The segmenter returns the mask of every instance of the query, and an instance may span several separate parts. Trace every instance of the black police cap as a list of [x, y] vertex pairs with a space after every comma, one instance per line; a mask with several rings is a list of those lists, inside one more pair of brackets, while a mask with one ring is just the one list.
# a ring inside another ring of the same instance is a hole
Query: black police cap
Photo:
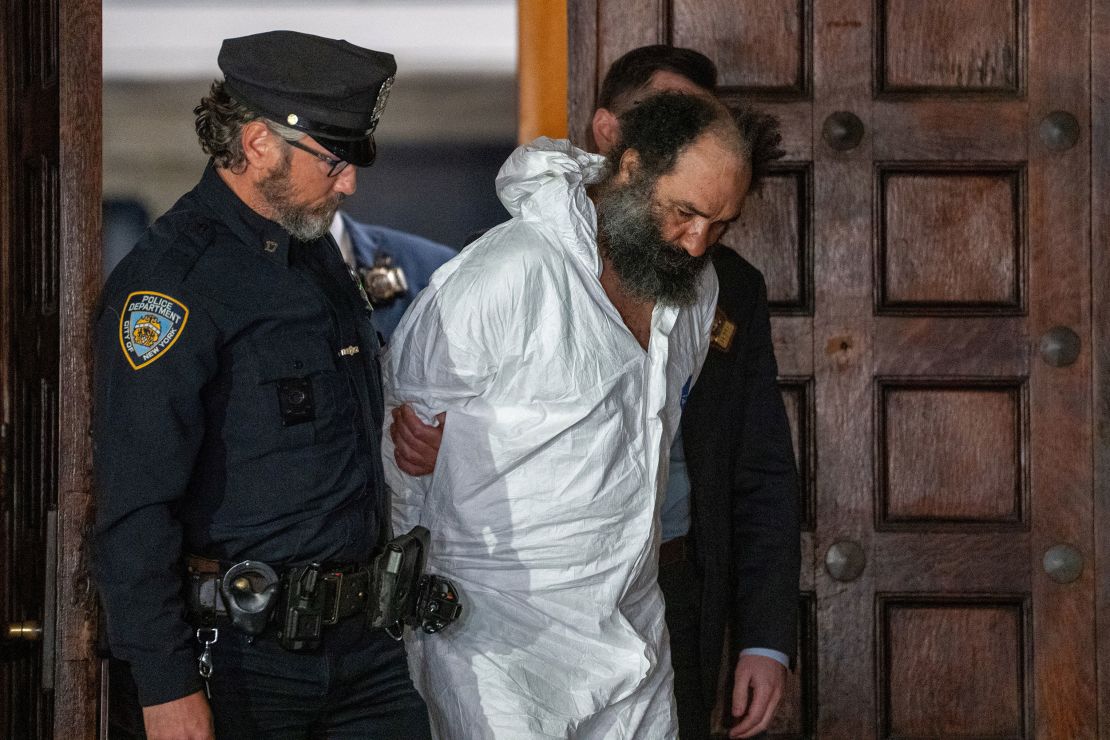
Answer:
[[386, 103], [396, 70], [394, 55], [358, 47], [348, 42], [291, 31], [278, 30], [224, 40], [217, 60], [225, 78], [225, 88], [232, 97], [270, 120], [305, 132], [336, 156], [358, 166], [368, 166], [374, 161], [375, 145], [373, 134]]

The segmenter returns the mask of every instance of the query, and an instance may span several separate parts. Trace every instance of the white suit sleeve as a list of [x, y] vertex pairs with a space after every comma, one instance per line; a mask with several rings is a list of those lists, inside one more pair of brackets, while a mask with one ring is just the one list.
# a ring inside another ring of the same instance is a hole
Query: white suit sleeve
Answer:
[[[387, 481], [393, 491], [394, 531], [405, 532], [418, 523], [427, 526], [424, 505], [437, 481], [444, 486], [443, 467], [449, 457], [452, 465], [466, 464], [467, 450], [465, 440], [477, 419], [489, 413], [482, 397], [499, 365], [501, 337], [511, 311], [511, 299], [503, 282], [499, 286], [496, 273], [480, 270], [465, 262], [457, 267], [452, 281], [436, 280], [417, 297], [395, 332], [384, 360], [387, 412], [385, 416], [386, 432], [383, 436], [383, 454]], [[446, 427], [435, 474], [419, 477], [408, 476], [397, 467], [388, 427], [391, 421], [389, 410], [405, 402], [425, 421], [431, 423], [437, 413], [448, 411], [449, 423]]]

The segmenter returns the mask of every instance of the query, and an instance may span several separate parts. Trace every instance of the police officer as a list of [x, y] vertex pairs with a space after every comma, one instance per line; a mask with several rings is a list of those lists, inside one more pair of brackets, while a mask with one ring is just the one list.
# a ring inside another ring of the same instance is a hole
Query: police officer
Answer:
[[[95, 469], [97, 478], [96, 569], [113, 653], [130, 663], [149, 737], [333, 737], [428, 738], [427, 712], [409, 677], [402, 644], [367, 626], [365, 582], [345, 589], [342, 576], [364, 566], [384, 541], [388, 512], [379, 449], [383, 413], [377, 341], [368, 300], [326, 232], [340, 201], [355, 190], [356, 167], [371, 165], [375, 156], [374, 132], [397, 69], [392, 55], [287, 30], [224, 40], [218, 60], [224, 76], [194, 110], [201, 147], [212, 157], [197, 186], [155, 222], [107, 281], [96, 327]], [[294, 572], [307, 589], [309, 571], [328, 574], [329, 602], [317, 635], [301, 633], [284, 602]], [[240, 628], [229, 589], [242, 589], [244, 612], [272, 615], [256, 635]], [[248, 570], [228, 584], [227, 570], [237, 565]]]

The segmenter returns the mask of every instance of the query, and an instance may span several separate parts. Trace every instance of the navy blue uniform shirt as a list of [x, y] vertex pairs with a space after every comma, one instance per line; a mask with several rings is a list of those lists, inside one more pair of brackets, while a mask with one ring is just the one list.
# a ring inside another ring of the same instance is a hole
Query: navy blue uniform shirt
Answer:
[[184, 614], [182, 554], [188, 553], [234, 562], [249, 558], [280, 566], [313, 561], [366, 561], [379, 541], [379, 524], [385, 520], [380, 440], [383, 411], [377, 337], [370, 320], [370, 308], [329, 236], [304, 244], [239, 201], [210, 163], [199, 184], [154, 224], [112, 274], [105, 287], [97, 322], [94, 430], [97, 501], [95, 566], [113, 652], [131, 665], [143, 706], [169, 701], [199, 690], [193, 635]]

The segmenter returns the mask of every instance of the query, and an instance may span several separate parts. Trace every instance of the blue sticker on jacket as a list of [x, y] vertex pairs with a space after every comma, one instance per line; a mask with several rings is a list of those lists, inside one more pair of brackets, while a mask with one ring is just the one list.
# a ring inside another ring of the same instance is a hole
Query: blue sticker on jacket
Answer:
[[692, 374], [686, 380], [681, 392], [680, 399], [680, 408], [684, 409], [691, 390], [692, 382]]
[[120, 344], [129, 363], [135, 371], [147, 366], [166, 353], [180, 337], [188, 318], [188, 310], [186, 306], [172, 297], [156, 292], [138, 291], [130, 294], [127, 298], [120, 316]]

